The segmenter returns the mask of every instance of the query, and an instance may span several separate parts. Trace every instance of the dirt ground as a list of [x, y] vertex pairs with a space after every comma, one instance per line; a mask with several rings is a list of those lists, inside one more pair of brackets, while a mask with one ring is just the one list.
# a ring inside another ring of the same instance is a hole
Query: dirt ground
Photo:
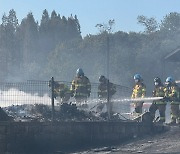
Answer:
[[136, 138], [122, 145], [111, 147], [105, 147], [97, 149], [92, 149], [87, 151], [81, 152], [77, 152], [80, 154], [135, 154], [139, 153], [148, 154], [180, 154], [180, 126], [169, 126], [169, 131], [159, 134], [151, 136], [147, 136], [142, 138]]

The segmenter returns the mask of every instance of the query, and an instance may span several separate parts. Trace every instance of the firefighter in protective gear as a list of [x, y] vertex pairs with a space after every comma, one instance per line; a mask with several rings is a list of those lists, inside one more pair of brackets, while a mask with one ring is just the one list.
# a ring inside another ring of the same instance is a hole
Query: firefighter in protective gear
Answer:
[[[135, 74], [134, 77], [135, 85], [134, 85], [131, 98], [144, 98], [146, 94], [146, 87], [144, 83], [143, 84], [143, 80], [140, 74]], [[136, 113], [138, 114], [136, 115], [140, 115], [142, 112], [143, 102], [139, 101], [141, 102], [134, 102], [135, 112]]]
[[[163, 100], [157, 100], [159, 101], [154, 101], [151, 106], [150, 105], [149, 111], [152, 117], [153, 120], [155, 118], [155, 114], [156, 110], [159, 110], [160, 117], [159, 121], [156, 122], [164, 123], [165, 122], [165, 118], [166, 102]], [[153, 97], [164, 97], [165, 95], [165, 91], [164, 91], [165, 89], [163, 84], [162, 83], [160, 78], [159, 77], [155, 77], [157, 78], [154, 78], [154, 83], [155, 87], [153, 91]]]
[[83, 70], [80, 67], [78, 70], [77, 68], [76, 75], [75, 79], [72, 82], [71, 86], [71, 90], [73, 95], [76, 100], [76, 102], [82, 104], [80, 103], [84, 103], [86, 102], [88, 97], [90, 97], [91, 89], [91, 84], [89, 80], [84, 74]]
[[61, 104], [66, 103], [68, 102], [71, 96], [71, 92], [69, 87], [63, 83], [58, 83], [60, 82], [55, 81], [54, 86], [54, 97], [57, 98], [59, 97], [60, 98], [60, 102]]
[[[101, 102], [100, 105], [97, 106], [97, 112], [101, 112], [103, 110], [105, 103], [103, 102], [107, 102], [107, 100], [108, 96], [110, 101], [112, 97], [116, 92], [116, 87], [113, 83], [109, 82], [107, 78], [105, 76], [101, 75], [99, 78], [99, 81], [100, 83], [98, 87], [98, 96]], [[109, 108], [109, 112], [112, 113], [112, 102], [110, 102]], [[109, 104], [106, 104], [107, 108], [109, 107], [107, 105]]]
[[165, 93], [165, 97], [168, 98], [169, 102], [170, 102], [171, 110], [171, 124], [179, 123], [180, 121], [180, 111], [179, 106], [180, 102], [179, 97], [180, 99], [180, 90], [176, 83], [175, 84], [175, 80], [171, 77], [168, 77], [166, 80]]

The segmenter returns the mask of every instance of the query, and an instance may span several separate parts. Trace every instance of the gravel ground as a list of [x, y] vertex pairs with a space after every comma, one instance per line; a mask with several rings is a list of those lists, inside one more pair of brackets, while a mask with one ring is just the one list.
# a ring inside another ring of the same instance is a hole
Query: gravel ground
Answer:
[[180, 126], [170, 126], [170, 130], [164, 133], [153, 136], [147, 136], [143, 138], [139, 139], [135, 139], [129, 142], [119, 146], [109, 147], [105, 147], [97, 149], [92, 149], [88, 151], [80, 152], [77, 153], [82, 154], [135, 154], [139, 153], [148, 154], [180, 154]]

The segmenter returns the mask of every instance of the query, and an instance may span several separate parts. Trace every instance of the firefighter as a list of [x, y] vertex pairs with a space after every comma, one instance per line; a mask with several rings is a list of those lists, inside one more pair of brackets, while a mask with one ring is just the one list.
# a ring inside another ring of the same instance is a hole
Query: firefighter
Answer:
[[[134, 77], [135, 85], [134, 85], [131, 98], [144, 98], [146, 94], [146, 87], [144, 83], [143, 84], [143, 80], [140, 74], [135, 74]], [[141, 114], [142, 114], [143, 101], [138, 101], [140, 102], [134, 102], [135, 112], [137, 116]]]
[[68, 102], [71, 96], [71, 92], [69, 87], [68, 89], [68, 86], [63, 83], [59, 83], [56, 81], [55, 80], [54, 87], [54, 97], [57, 98], [59, 97], [60, 98], [60, 102], [61, 104], [66, 103]]
[[69, 87], [66, 85], [62, 83], [61, 83], [59, 87], [59, 93], [61, 100], [61, 104], [66, 103], [68, 102], [71, 96], [71, 92]]
[[82, 104], [82, 103], [86, 103], [88, 97], [90, 97], [91, 89], [91, 84], [89, 80], [84, 74], [83, 70], [80, 67], [78, 70], [77, 68], [76, 75], [75, 79], [72, 81], [71, 88], [71, 89], [73, 96], [76, 100], [76, 102]]
[[[108, 96], [110, 101], [112, 97], [116, 92], [116, 87], [113, 83], [109, 82], [107, 78], [105, 76], [101, 75], [99, 78], [99, 81], [100, 83], [98, 87], [98, 98], [99, 98], [101, 102], [97, 107], [97, 112], [101, 112], [103, 110], [105, 103], [103, 102], [107, 102], [107, 100]], [[112, 113], [112, 102], [110, 102], [110, 105], [109, 112]], [[109, 90], [109, 95], [108, 93]], [[108, 106], [107, 107], [108, 109]]]
[[172, 78], [174, 77], [167, 77], [166, 81], [165, 92], [165, 98], [167, 98], [170, 103], [171, 109], [171, 120], [170, 124], [173, 124], [180, 123], [180, 111], [179, 106], [180, 102], [179, 97], [180, 99], [180, 92], [179, 88], [175, 82], [176, 81]]
[[[150, 105], [149, 111], [152, 117], [153, 120], [155, 118], [155, 114], [156, 110], [159, 110], [160, 117], [158, 121], [156, 122], [163, 123], [165, 122], [165, 118], [166, 102], [163, 100], [157, 100], [159, 101], [154, 101], [151, 106]], [[159, 77], [155, 77], [157, 78], [154, 78], [154, 83], [155, 87], [153, 91], [153, 97], [164, 97], [165, 95], [164, 89], [164, 85], [162, 83], [160, 78]]]

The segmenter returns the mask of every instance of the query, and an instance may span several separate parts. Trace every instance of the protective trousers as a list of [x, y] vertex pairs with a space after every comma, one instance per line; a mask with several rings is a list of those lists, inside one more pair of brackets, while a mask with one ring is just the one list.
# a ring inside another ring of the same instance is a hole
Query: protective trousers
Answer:
[[65, 103], [69, 103], [68, 102], [71, 96], [72, 95], [68, 93], [64, 95], [65, 96], [61, 98], [61, 104]]
[[152, 104], [149, 109], [150, 114], [151, 114], [153, 120], [155, 118], [155, 114], [158, 109], [159, 111], [160, 117], [160, 121], [163, 122], [165, 122], [165, 116], [166, 104], [160, 104], [152, 103]]
[[179, 104], [171, 104], [171, 122], [173, 123], [177, 123], [175, 122], [179, 123], [180, 121], [180, 113]]
[[135, 110], [135, 112], [141, 114], [142, 112], [143, 102], [135, 102], [134, 104]]

